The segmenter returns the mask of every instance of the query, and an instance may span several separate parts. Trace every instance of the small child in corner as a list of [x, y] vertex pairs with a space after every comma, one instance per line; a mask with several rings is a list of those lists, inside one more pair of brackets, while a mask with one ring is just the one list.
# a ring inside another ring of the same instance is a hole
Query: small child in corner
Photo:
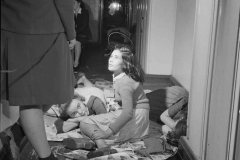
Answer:
[[161, 114], [160, 119], [165, 125], [162, 126], [162, 133], [167, 136], [168, 143], [174, 146], [177, 146], [178, 144], [178, 140], [179, 140], [181, 136], [186, 136], [187, 125], [187, 121], [188, 103], [188, 97], [184, 97], [177, 102], [171, 106]]

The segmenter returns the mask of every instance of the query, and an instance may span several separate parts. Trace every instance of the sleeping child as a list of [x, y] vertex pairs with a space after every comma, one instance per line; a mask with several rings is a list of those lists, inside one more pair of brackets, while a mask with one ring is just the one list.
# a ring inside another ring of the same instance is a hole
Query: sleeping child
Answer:
[[76, 88], [74, 91], [74, 97], [70, 102], [63, 104], [57, 105], [53, 105], [49, 111], [48, 110], [47, 115], [56, 116], [60, 118], [54, 122], [55, 125], [57, 129], [57, 133], [60, 133], [67, 132], [79, 126], [79, 122], [78, 124], [74, 119], [75, 118], [79, 118], [83, 119], [87, 116], [94, 115], [102, 114], [103, 113], [107, 113], [109, 110], [106, 104], [106, 100], [104, 94], [104, 92], [100, 89], [94, 86], [85, 76], [86, 75], [81, 75], [81, 77], [78, 81], [77, 84], [83, 83], [84, 87], [80, 88]]
[[184, 97], [177, 102], [171, 106], [161, 114], [160, 118], [161, 120], [165, 125], [162, 126], [162, 130], [163, 134], [167, 135], [167, 137], [168, 143], [174, 146], [178, 146], [178, 142], [181, 136], [186, 136], [187, 125], [187, 121], [188, 103], [188, 97]]

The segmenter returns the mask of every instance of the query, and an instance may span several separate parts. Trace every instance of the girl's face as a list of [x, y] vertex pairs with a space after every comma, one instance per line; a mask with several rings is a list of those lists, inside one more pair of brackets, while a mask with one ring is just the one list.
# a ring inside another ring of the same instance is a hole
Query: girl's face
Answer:
[[75, 10], [80, 7], [80, 3], [75, 0], [73, 0], [73, 4], [74, 10]]
[[83, 103], [83, 102], [77, 99], [73, 99], [71, 103], [70, 102], [68, 109], [67, 107], [66, 113], [72, 118], [74, 118], [84, 116], [88, 116], [89, 112], [88, 113], [88, 109]]
[[123, 61], [122, 57], [122, 53], [118, 50], [114, 50], [111, 55], [109, 59], [108, 66], [108, 70], [114, 72], [115, 75], [117, 75], [123, 72], [122, 67]]

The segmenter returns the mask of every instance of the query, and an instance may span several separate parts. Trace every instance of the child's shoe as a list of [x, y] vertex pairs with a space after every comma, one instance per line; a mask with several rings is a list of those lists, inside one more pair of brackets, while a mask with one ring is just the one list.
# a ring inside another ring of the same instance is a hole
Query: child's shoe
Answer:
[[90, 151], [87, 155], [88, 160], [89, 159], [102, 156], [106, 155], [110, 155], [115, 153], [119, 153], [116, 151], [118, 150], [112, 149], [109, 147], [103, 147], [105, 148], [101, 148], [99, 149], [94, 151]]
[[95, 149], [95, 143], [92, 141], [88, 139], [80, 138], [67, 138], [63, 140], [63, 145], [64, 143], [65, 147], [73, 150], [80, 149], [89, 149], [87, 150]]

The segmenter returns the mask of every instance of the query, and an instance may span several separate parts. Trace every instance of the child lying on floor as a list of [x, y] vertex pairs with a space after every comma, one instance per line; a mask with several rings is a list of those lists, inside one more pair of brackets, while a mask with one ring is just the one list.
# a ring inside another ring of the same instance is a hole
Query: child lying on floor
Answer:
[[[161, 120], [165, 125], [162, 126], [162, 133], [166, 135], [169, 141], [167, 142], [175, 146], [178, 145], [178, 141], [181, 136], [186, 136], [187, 122], [188, 103], [188, 97], [184, 97], [177, 102], [171, 106], [161, 114], [160, 118]], [[174, 143], [176, 144], [173, 144]]]
[[104, 94], [104, 92], [98, 88], [94, 87], [94, 85], [84, 76], [86, 75], [82, 75], [80, 79], [78, 80], [77, 84], [81, 83], [85, 86], [81, 88], [77, 88], [74, 90], [75, 94], [74, 98], [69, 102], [64, 104], [52, 106], [47, 115], [55, 116], [59, 116], [59, 119], [55, 121], [55, 125], [57, 129], [57, 133], [60, 133], [67, 132], [79, 126], [79, 123], [78, 123], [71, 119], [77, 118], [81, 118], [82, 119], [87, 116], [92, 115], [96, 115], [104, 113], [107, 113], [108, 109], [107, 110], [106, 100]]

